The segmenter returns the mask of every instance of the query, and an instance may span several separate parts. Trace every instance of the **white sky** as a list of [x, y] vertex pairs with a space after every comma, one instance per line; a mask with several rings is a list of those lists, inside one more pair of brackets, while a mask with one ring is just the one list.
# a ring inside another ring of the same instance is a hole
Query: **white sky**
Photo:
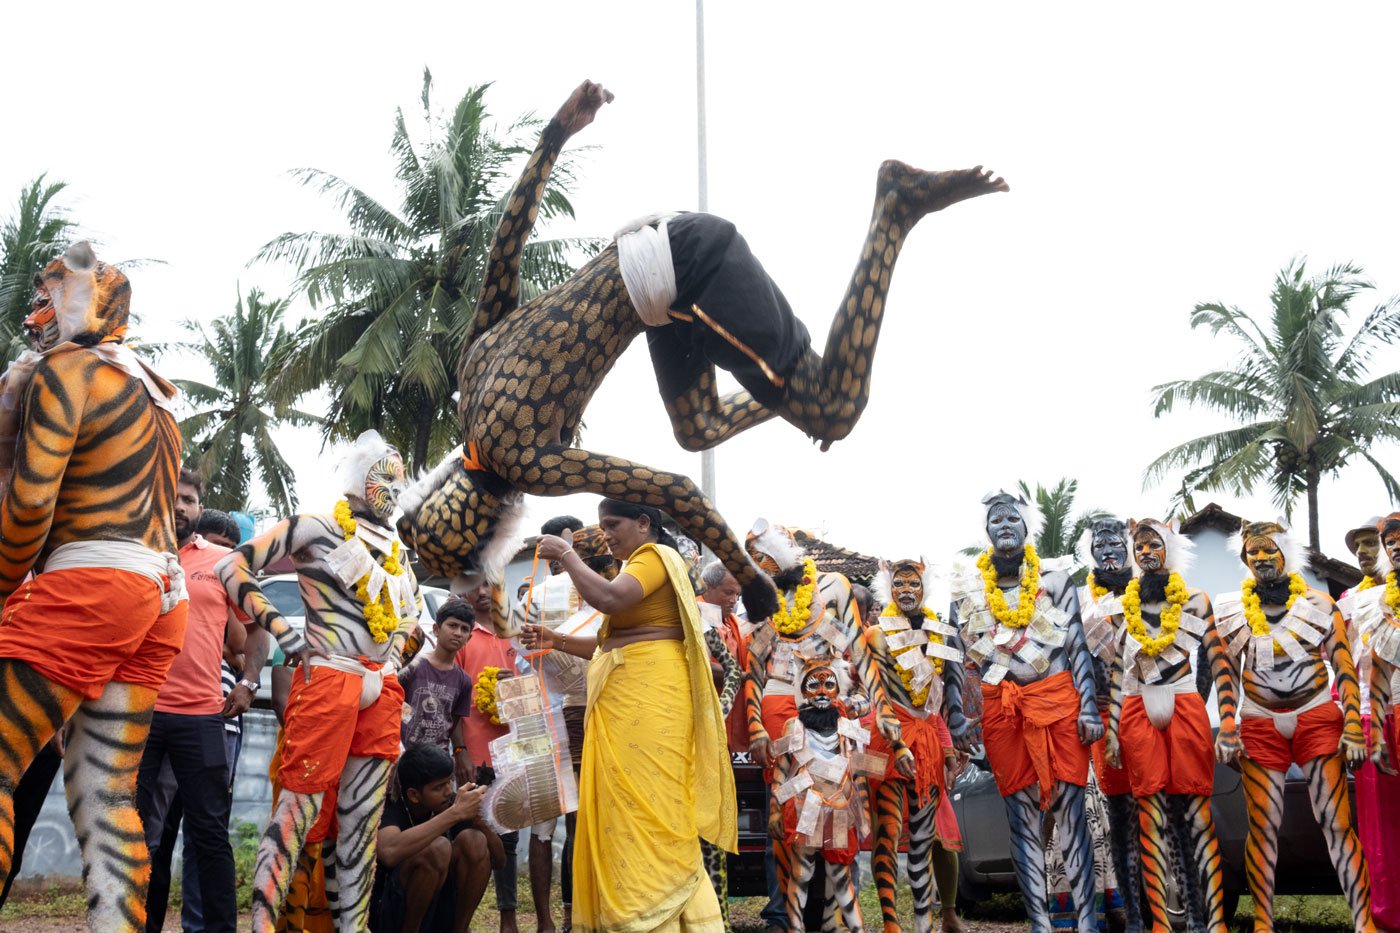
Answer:
[[[1400, 8], [1392, 4], [1125, 4], [772, 3], [706, 2], [710, 210], [734, 220], [821, 345], [863, 239], [878, 162], [889, 157], [936, 169], [985, 164], [1008, 179], [1013, 189], [928, 217], [905, 245], [888, 303], [870, 405], [854, 435], [823, 456], [786, 422], [771, 422], [719, 448], [718, 505], [741, 535], [758, 514], [873, 553], [942, 555], [979, 538], [978, 498], [992, 486], [1078, 476], [1083, 503], [1137, 516], [1162, 513], [1172, 485], [1142, 491], [1142, 468], [1169, 445], [1224, 425], [1200, 414], [1150, 419], [1149, 386], [1227, 364], [1238, 348], [1187, 326], [1193, 303], [1216, 299], [1264, 312], [1274, 273], [1299, 253], [1315, 272], [1344, 259], [1362, 263], [1381, 290], [1356, 302], [1356, 318], [1400, 287], [1400, 213], [1394, 63]], [[598, 147], [583, 163], [576, 227], [548, 232], [606, 235], [636, 214], [696, 207], [694, 9], [691, 2], [491, 3], [65, 4], [60, 17], [42, 4], [7, 4], [1, 13], [0, 120], [10, 141], [0, 156], [0, 196], [8, 202], [40, 171], [71, 183], [66, 202], [106, 259], [162, 259], [132, 274], [145, 339], [172, 338], [174, 320], [229, 312], [239, 283], [286, 294], [290, 270], [246, 264], [261, 245], [284, 230], [342, 229], [328, 201], [294, 183], [286, 171], [308, 165], [335, 172], [394, 204], [389, 144], [395, 106], [415, 115], [423, 66], [433, 69], [439, 106], [449, 107], [471, 83], [495, 81], [487, 102], [503, 124], [527, 109], [548, 117], [583, 77], [604, 82], [618, 97], [574, 143]], [[635, 343], [587, 410], [585, 446], [699, 477], [699, 458], [674, 446], [642, 341]], [[1361, 464], [1322, 487], [1323, 549], [1342, 555], [1342, 531], [1387, 506], [1380, 482]], [[290, 439], [304, 509], [329, 507], [332, 456]], [[534, 503], [533, 516], [595, 513], [588, 497]], [[1255, 517], [1273, 515], [1265, 498], [1241, 501], [1225, 493], [1199, 497]], [[1376, 358], [1377, 370], [1400, 368], [1400, 351]], [[193, 365], [170, 362], [170, 375], [200, 375]]]

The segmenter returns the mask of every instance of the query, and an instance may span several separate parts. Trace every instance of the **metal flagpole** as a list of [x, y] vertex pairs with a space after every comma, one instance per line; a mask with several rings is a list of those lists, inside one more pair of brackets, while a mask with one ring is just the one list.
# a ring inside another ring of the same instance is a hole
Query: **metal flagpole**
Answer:
[[[697, 157], [698, 179], [698, 211], [708, 212], [707, 154], [705, 88], [704, 21], [704, 0], [696, 0], [696, 62], [697, 84]], [[712, 447], [701, 452], [701, 489], [712, 504], [716, 498], [716, 468], [714, 451]]]

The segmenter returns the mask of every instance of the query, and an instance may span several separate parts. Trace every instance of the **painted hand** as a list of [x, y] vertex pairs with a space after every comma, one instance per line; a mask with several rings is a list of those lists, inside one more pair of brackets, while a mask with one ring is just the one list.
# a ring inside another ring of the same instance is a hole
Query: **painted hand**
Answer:
[[1368, 756], [1364, 741], [1358, 736], [1344, 732], [1339, 745], [1339, 750], [1345, 757], [1348, 764], [1357, 765], [1365, 761]]
[[577, 87], [557, 113], [556, 118], [567, 135], [571, 136], [590, 124], [603, 105], [614, 101], [614, 95], [599, 84], [587, 80]]
[[1397, 771], [1392, 761], [1387, 744], [1382, 741], [1376, 744], [1371, 753], [1371, 760], [1377, 769], [1388, 775], [1396, 775]]
[[1086, 711], [1081, 711], [1077, 724], [1078, 733], [1081, 743], [1085, 745], [1092, 745], [1101, 739], [1104, 734], [1104, 726], [1096, 708]]
[[1118, 768], [1122, 767], [1120, 748], [1117, 738], [1115, 734], [1110, 733], [1106, 739], [1105, 754], [1105, 760], [1111, 767]]
[[1226, 731], [1222, 729], [1217, 736], [1215, 747], [1216, 758], [1217, 762], [1228, 765], [1235, 765], [1238, 761], [1243, 748], [1238, 732], [1234, 730]]
[[296, 665], [302, 669], [305, 683], [310, 683], [312, 678], [312, 666], [311, 662], [313, 658], [327, 658], [330, 656], [324, 649], [308, 646], [295, 654]]
[[916, 775], [916, 765], [912, 754], [907, 748], [902, 750], [896, 755], [895, 764], [895, 769], [898, 774], [905, 779], [911, 781], [915, 779]]
[[769, 740], [766, 738], [759, 738], [751, 741], [750, 746], [750, 756], [756, 765], [766, 770], [771, 764], [771, 758], [769, 748]]

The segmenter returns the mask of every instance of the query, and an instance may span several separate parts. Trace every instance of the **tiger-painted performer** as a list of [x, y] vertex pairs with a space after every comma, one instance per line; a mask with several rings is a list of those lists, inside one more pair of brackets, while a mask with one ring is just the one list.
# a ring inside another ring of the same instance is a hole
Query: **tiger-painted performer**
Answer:
[[1372, 913], [1377, 927], [1387, 930], [1400, 929], [1400, 837], [1395, 830], [1400, 821], [1400, 776], [1396, 775], [1397, 745], [1400, 741], [1400, 727], [1394, 707], [1400, 692], [1400, 585], [1396, 571], [1400, 566], [1400, 512], [1378, 519], [1368, 528], [1347, 533], [1348, 543], [1366, 575], [1360, 586], [1343, 595], [1338, 605], [1350, 608], [1355, 630], [1349, 628], [1358, 657], [1358, 670], [1367, 670], [1362, 682], [1363, 712], [1369, 711], [1370, 765], [1356, 772], [1358, 834], [1363, 848], [1372, 885]]
[[[891, 775], [871, 786], [876, 814], [871, 861], [886, 933], [900, 930], [896, 907], [896, 856], [907, 814], [909, 838], [907, 870], [914, 901], [914, 929], [920, 933], [934, 930], [933, 846], [935, 839], [935, 813], [951, 782], [958, 753], [942, 737], [945, 684], [958, 677], [963, 655], [947, 644], [957, 631], [925, 603], [931, 594], [929, 569], [923, 560], [906, 559], [882, 565], [874, 582], [874, 596], [885, 606], [880, 615], [871, 619], [863, 636], [870, 655], [877, 661], [885, 693], [900, 725], [901, 739], [912, 755], [915, 772], [913, 781]], [[878, 731], [873, 732], [870, 751], [887, 754], [892, 750]], [[941, 906], [949, 927], [958, 925], [954, 903], [948, 902]]]
[[[285, 735], [280, 774], [283, 789], [258, 849], [254, 874], [252, 929], [257, 933], [272, 931], [309, 830], [316, 822], [326, 793], [335, 790], [338, 833], [334, 856], [337, 891], [328, 893], [337, 928], [345, 933], [363, 930], [367, 922], [379, 822], [389, 770], [398, 755], [404, 695], [395, 675], [406, 638], [416, 626], [421, 603], [417, 582], [388, 523], [405, 478], [400, 455], [372, 431], [360, 436], [348, 459], [343, 497], [331, 515], [295, 515], [229, 554], [216, 568], [232, 599], [275, 637], [285, 654], [298, 660], [285, 713]], [[257, 584], [256, 573], [289, 554], [296, 568], [305, 615], [305, 634], [292, 628]]]
[[1115, 619], [1123, 595], [1134, 574], [1129, 558], [1128, 524], [1117, 518], [1109, 517], [1093, 520], [1078, 544], [1079, 556], [1094, 568], [1078, 594], [1087, 647], [1094, 659], [1095, 697], [1106, 732], [1090, 749], [1097, 784], [1104, 798], [1107, 817], [1110, 854], [1123, 905], [1125, 933], [1142, 933], [1141, 870], [1138, 845], [1139, 823], [1138, 814], [1126, 768], [1111, 765], [1105, 758], [1111, 696], [1111, 667], [1116, 656]]
[[[1138, 808], [1143, 881], [1154, 933], [1167, 933], [1172, 929], [1167, 900], [1168, 872], [1174, 874], [1182, 892], [1189, 930], [1226, 931], [1222, 859], [1210, 808], [1215, 762], [1235, 763], [1240, 752], [1233, 673], [1217, 631], [1210, 601], [1205, 592], [1187, 587], [1185, 580], [1195, 545], [1167, 524], [1151, 519], [1128, 522], [1138, 574], [1128, 584], [1112, 618], [1117, 622], [1111, 684], [1111, 713], [1105, 758], [1125, 767]], [[1199, 692], [1192, 661], [1202, 649], [1216, 688], [1220, 727], [1214, 742], [1204, 696]], [[1169, 869], [1169, 854], [1176, 854], [1177, 864]], [[1168, 832], [1176, 844], [1169, 847]]]
[[981, 742], [1007, 809], [1014, 865], [1033, 933], [1048, 933], [1047, 874], [1041, 839], [1041, 811], [1049, 808], [1064, 848], [1065, 870], [1071, 884], [1080, 933], [1096, 930], [1095, 881], [1091, 842], [1083, 805], [1090, 758], [1089, 746], [1101, 738], [1104, 728], [1094, 698], [1094, 674], [1081, 623], [1076, 589], [1066, 573], [1042, 569], [1031, 538], [1035, 521], [1034, 509], [1021, 498], [1000, 491], [983, 498], [986, 533], [991, 545], [977, 560], [977, 571], [954, 580], [951, 619], [959, 630], [951, 644], [977, 666], [980, 683], [967, 688], [980, 690], [983, 708], [980, 727], [974, 727], [963, 714], [962, 680], [948, 684], [947, 719], [953, 741], [966, 750]]
[[[1240, 729], [1244, 752], [1242, 763], [1249, 828], [1245, 851], [1247, 880], [1254, 903], [1255, 931], [1273, 930], [1273, 901], [1285, 773], [1296, 762], [1306, 777], [1312, 807], [1358, 930], [1372, 930], [1369, 876], [1352, 823], [1346, 768], [1367, 758], [1360, 719], [1358, 682], [1344, 623], [1330, 596], [1309, 587], [1299, 572], [1299, 551], [1287, 529], [1276, 522], [1242, 522], [1239, 556], [1250, 572], [1241, 590], [1216, 597], [1217, 627], [1233, 665], [1241, 672]], [[1329, 689], [1329, 664], [1341, 702], [1340, 710]]]
[[769, 827], [789, 931], [803, 931], [808, 889], [820, 853], [826, 865], [826, 893], [821, 930], [833, 933], [841, 929], [861, 933], [864, 929], [851, 867], [863, 839], [869, 836], [869, 792], [867, 778], [872, 766], [872, 755], [864, 750], [871, 735], [856, 718], [842, 714], [842, 698], [851, 692], [841, 681], [843, 674], [849, 680], [846, 661], [824, 657], [807, 660], [800, 671], [800, 700], [796, 716], [785, 724], [782, 735], [771, 744], [774, 779], [769, 815]]
[[[778, 414], [826, 446], [850, 433], [867, 402], [872, 364], [893, 265], [910, 231], [923, 216], [969, 198], [1007, 189], [1005, 182], [980, 169], [926, 173], [897, 162], [884, 162], [878, 174], [873, 213], [859, 263], [829, 333], [824, 356], [812, 350], [809, 335], [731, 224], [707, 214], [684, 214], [660, 226], [641, 225], [593, 258], [568, 283], [521, 304], [519, 263], [553, 166], [567, 139], [589, 124], [612, 95], [597, 84], [584, 82], [546, 127], [505, 208], [457, 372], [464, 446], [404, 496], [401, 529], [427, 567], [447, 577], [489, 566], [491, 545], [509, 538], [500, 525], [522, 508], [522, 494], [550, 496], [587, 492], [661, 508], [676, 519], [684, 534], [713, 551], [745, 589], [744, 602], [755, 618], [766, 618], [777, 606], [768, 579], [745, 559], [742, 545], [691, 479], [573, 445], [584, 410], [601, 381], [631, 341], [645, 331], [675, 436], [690, 451], [710, 448]], [[715, 366], [734, 372], [745, 390], [721, 397], [717, 391]]]
[[174, 506], [182, 442], [171, 410], [177, 391], [136, 357], [125, 344], [131, 285], [121, 270], [98, 260], [88, 242], [75, 244], [36, 275], [32, 313], [23, 321], [32, 346], [5, 371], [0, 396], [0, 587], [0, 695], [5, 697], [0, 721], [0, 876], [8, 875], [13, 853], [13, 792], [35, 755], [65, 722], [70, 722], [64, 765], [64, 788], [83, 858], [90, 930], [142, 930], [150, 862], [135, 805], [137, 774], [158, 691], [183, 643], [188, 607], [176, 546]]

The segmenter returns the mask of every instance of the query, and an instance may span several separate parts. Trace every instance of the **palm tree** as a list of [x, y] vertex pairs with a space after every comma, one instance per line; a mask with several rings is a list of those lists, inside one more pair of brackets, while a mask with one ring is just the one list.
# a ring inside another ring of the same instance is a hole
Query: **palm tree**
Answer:
[[[432, 78], [425, 68], [421, 103], [430, 136], [420, 145], [411, 138], [402, 110], [398, 109], [391, 144], [402, 203], [396, 212], [340, 177], [311, 167], [293, 173], [305, 184], [333, 197], [349, 224], [351, 233], [285, 233], [263, 246], [257, 259], [290, 261], [298, 270], [296, 286], [324, 316], [301, 325], [277, 359], [273, 388], [279, 398], [289, 402], [308, 391], [327, 386], [333, 400], [322, 428], [327, 438], [349, 438], [372, 426], [405, 453], [409, 468], [421, 468], [460, 441], [455, 409], [456, 363], [476, 307], [494, 235], [516, 174], [516, 163], [529, 152], [540, 122], [527, 114], [501, 132], [487, 125], [486, 84], [470, 89], [446, 118], [435, 116], [430, 100]], [[531, 240], [522, 253], [522, 299], [526, 299], [566, 280], [574, 272], [566, 257], [578, 250], [599, 248], [597, 241], [578, 239]], [[574, 181], [571, 165], [563, 159], [555, 169], [540, 207], [541, 220], [574, 215], [565, 193]]]
[[189, 460], [206, 480], [205, 505], [229, 511], [247, 509], [255, 471], [272, 508], [280, 515], [293, 514], [297, 504], [292, 471], [272, 438], [272, 431], [283, 426], [305, 427], [320, 424], [320, 419], [274, 400], [269, 393], [270, 359], [283, 352], [291, 337], [282, 322], [287, 300], [267, 300], [257, 288], [240, 297], [232, 313], [205, 323], [187, 319], [181, 326], [198, 339], [159, 347], [162, 353], [176, 348], [194, 353], [211, 375], [210, 382], [173, 379], [195, 411], [179, 423]]
[[44, 265], [67, 249], [72, 231], [76, 225], [54, 201], [67, 185], [63, 182], [45, 183], [45, 176], [41, 175], [21, 190], [15, 213], [0, 226], [0, 343], [0, 368], [14, 359], [28, 346], [21, 323], [29, 312], [33, 295], [33, 277]]
[[1233, 367], [1155, 386], [1154, 417], [1172, 411], [1178, 401], [1223, 413], [1243, 423], [1239, 426], [1190, 440], [1163, 453], [1145, 470], [1145, 486], [1159, 482], [1176, 470], [1186, 469], [1173, 509], [1196, 490], [1226, 490], [1241, 496], [1266, 481], [1276, 506], [1290, 516], [1299, 493], [1306, 495], [1310, 546], [1319, 548], [1318, 489], [1322, 476], [1334, 476], [1355, 458], [1368, 462], [1380, 476], [1392, 501], [1400, 500], [1400, 483], [1370, 452], [1374, 443], [1400, 439], [1400, 371], [1369, 375], [1372, 353], [1400, 337], [1400, 301], [1395, 296], [1376, 306], [1349, 338], [1343, 333], [1351, 299], [1360, 291], [1374, 287], [1359, 266], [1349, 263], [1334, 266], [1320, 276], [1306, 277], [1304, 257], [1292, 261], [1275, 279], [1269, 318], [1257, 320], [1239, 309], [1216, 302], [1197, 304], [1191, 316], [1191, 327], [1208, 327], [1214, 336], [1224, 332], [1244, 346]]
[[[1033, 492], [1025, 480], [1018, 481], [1017, 488], [1022, 498], [1036, 507], [1040, 514], [1040, 526], [1036, 533], [1033, 543], [1039, 556], [1044, 558], [1073, 557], [1077, 541], [1092, 521], [1110, 515], [1103, 510], [1095, 508], [1075, 512], [1079, 481], [1063, 476], [1054, 486], [1048, 487], [1037, 483]], [[961, 553], [967, 556], [976, 556], [986, 550], [986, 544], [964, 548]]]

